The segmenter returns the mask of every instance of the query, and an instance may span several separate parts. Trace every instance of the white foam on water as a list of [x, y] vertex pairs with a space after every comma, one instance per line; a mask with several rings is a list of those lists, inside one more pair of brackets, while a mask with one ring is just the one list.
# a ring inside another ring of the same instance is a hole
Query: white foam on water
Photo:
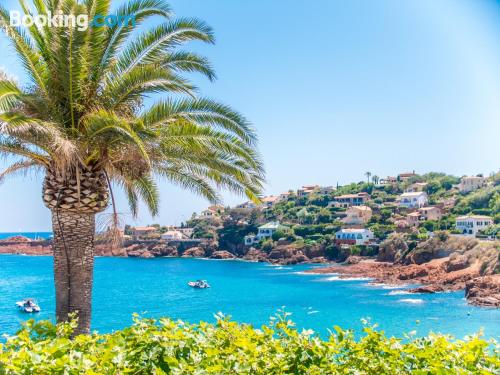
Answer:
[[317, 310], [311, 310], [313, 311], [308, 311], [307, 314], [309, 315], [319, 313], [319, 311]]
[[341, 277], [337, 275], [333, 275], [335, 276], [332, 276], [320, 279], [318, 281], [362, 281], [372, 280], [371, 278], [363, 277]]
[[424, 302], [424, 300], [422, 299], [416, 299], [409, 298], [405, 299], [401, 299], [398, 301], [411, 304], [423, 304]]
[[408, 287], [408, 285], [406, 284], [394, 284], [376, 283], [368, 283], [363, 285], [370, 287], [379, 288], [387, 290], [391, 290], [404, 289]]
[[322, 273], [322, 274], [307, 272], [301, 271], [293, 272], [293, 274], [299, 275], [312, 276], [319, 277], [317, 276], [326, 275], [338, 275], [338, 273]]
[[388, 295], [404, 295], [413, 294], [408, 291], [404, 290], [393, 290], [389, 292]]

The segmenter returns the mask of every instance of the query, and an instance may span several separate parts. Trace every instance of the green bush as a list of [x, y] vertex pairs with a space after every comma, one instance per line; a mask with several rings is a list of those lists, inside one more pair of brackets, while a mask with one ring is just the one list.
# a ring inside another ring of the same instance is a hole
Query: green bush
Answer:
[[459, 341], [436, 333], [423, 338], [408, 336], [402, 338], [386, 337], [383, 332], [376, 330], [376, 326], [365, 325], [362, 337], [355, 339], [353, 332], [334, 327], [334, 333], [325, 341], [310, 330], [297, 331], [290, 320], [288, 314], [282, 312], [271, 320], [270, 325], [256, 329], [250, 325], [236, 323], [219, 314], [215, 325], [203, 322], [195, 325], [163, 318], [158, 320], [134, 318], [134, 323], [131, 327], [109, 334], [96, 334], [70, 339], [73, 323], [54, 326], [50, 323], [29, 321], [24, 328], [0, 347], [0, 374], [241, 374], [472, 374], [491, 374], [500, 372], [499, 349], [495, 342], [489, 343], [475, 335]]

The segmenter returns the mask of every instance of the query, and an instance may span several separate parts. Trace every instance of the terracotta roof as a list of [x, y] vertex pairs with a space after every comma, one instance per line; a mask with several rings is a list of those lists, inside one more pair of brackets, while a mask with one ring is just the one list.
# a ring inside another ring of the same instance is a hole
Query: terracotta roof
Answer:
[[158, 229], [154, 227], [133, 227], [132, 230], [135, 231], [155, 231]]

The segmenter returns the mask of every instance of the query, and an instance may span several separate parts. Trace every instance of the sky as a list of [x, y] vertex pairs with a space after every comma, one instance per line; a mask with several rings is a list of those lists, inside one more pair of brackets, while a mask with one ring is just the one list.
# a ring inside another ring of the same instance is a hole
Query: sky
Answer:
[[[266, 194], [275, 194], [309, 184], [334, 185], [363, 180], [366, 170], [381, 177], [414, 170], [418, 173], [435, 171], [458, 175], [498, 172], [500, 164], [500, 2], [481, 0], [350, 0], [260, 0], [246, 1], [224, 0], [171, 0], [171, 5], [177, 16], [198, 17], [214, 28], [217, 44], [208, 46], [193, 43], [187, 47], [208, 56], [217, 71], [218, 79], [212, 83], [198, 77], [193, 77], [202, 95], [226, 103], [244, 114], [257, 130], [260, 150], [266, 167]], [[45, 231], [51, 228], [50, 214], [41, 201], [41, 176], [21, 176], [5, 181], [0, 187], [0, 232], [21, 231]], [[119, 195], [117, 206], [125, 221], [131, 224], [179, 224], [208, 205], [205, 200], [162, 181], [160, 214], [152, 219], [144, 208], [136, 220], [130, 216], [123, 196]], [[4, 36], [0, 36], [0, 68], [23, 83], [25, 76], [19, 63]], [[242, 202], [245, 198], [226, 193], [224, 204], [231, 205]], [[8, 9], [14, 9], [17, 0], [0, 0]]]

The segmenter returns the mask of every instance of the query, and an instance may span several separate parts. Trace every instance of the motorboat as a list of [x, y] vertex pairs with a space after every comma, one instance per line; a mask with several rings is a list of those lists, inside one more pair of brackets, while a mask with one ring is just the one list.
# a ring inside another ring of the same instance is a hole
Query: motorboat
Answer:
[[21, 301], [16, 302], [16, 306], [22, 311], [28, 313], [36, 313], [41, 311], [41, 310], [39, 306], [34, 299], [29, 298]]
[[203, 289], [210, 288], [210, 286], [206, 280], [199, 280], [195, 281], [192, 281], [188, 282], [188, 284], [189, 286], [194, 288]]

